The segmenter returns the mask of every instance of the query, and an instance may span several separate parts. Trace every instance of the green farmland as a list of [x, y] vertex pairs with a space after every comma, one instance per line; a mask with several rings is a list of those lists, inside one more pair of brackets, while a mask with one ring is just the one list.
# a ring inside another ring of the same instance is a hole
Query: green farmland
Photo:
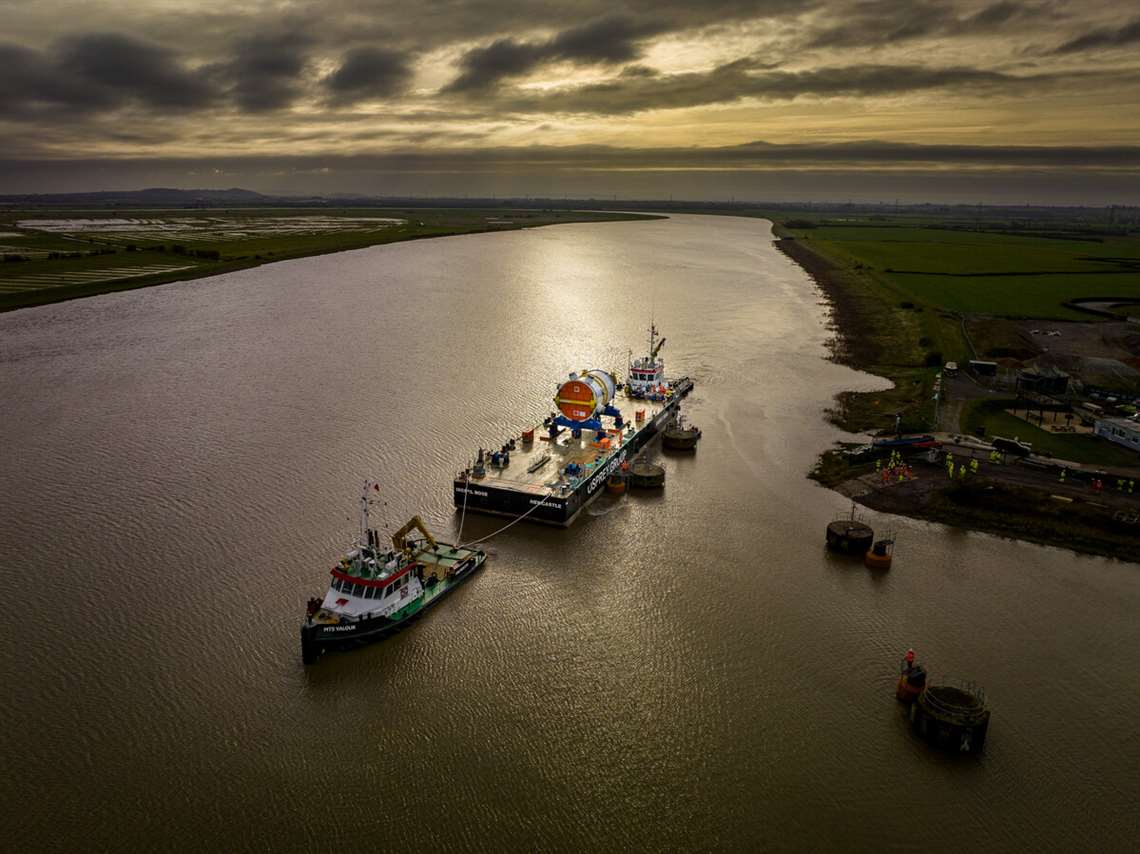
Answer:
[[1068, 308], [1063, 303], [1076, 297], [1102, 296], [1140, 298], [1140, 237], [1112, 236], [1094, 238], [1037, 236], [912, 225], [880, 226], [824, 224], [812, 229], [786, 229], [808, 247], [842, 266], [852, 266], [880, 279], [902, 298], [955, 313], [1080, 320], [1089, 316]]

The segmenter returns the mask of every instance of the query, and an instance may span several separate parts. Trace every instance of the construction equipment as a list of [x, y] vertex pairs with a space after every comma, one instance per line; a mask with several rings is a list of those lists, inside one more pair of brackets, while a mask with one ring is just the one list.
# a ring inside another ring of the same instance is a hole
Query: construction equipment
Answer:
[[420, 517], [416, 515], [392, 536], [392, 541], [396, 550], [412, 556], [414, 551], [412, 543], [408, 543], [407, 536], [411, 531], [417, 530], [422, 534], [433, 551], [438, 546], [436, 541]]

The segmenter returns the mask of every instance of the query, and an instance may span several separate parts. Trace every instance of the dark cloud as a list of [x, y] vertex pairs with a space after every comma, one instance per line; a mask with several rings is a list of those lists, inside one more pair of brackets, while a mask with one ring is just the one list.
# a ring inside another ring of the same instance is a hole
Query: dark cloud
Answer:
[[610, 0], [528, 0], [523, 4], [491, 0], [437, 0], [429, 14], [412, 13], [404, 0], [294, 0], [289, 5], [290, 13], [327, 44], [383, 43], [423, 53], [443, 46], [467, 44], [488, 44], [506, 37], [518, 42], [541, 41], [528, 34], [573, 30], [605, 17], [622, 17], [644, 23], [668, 22], [670, 32], [717, 26], [731, 26], [740, 22], [799, 15], [828, 1], [822, 0]]
[[279, 34], [258, 34], [237, 41], [234, 45], [232, 59], [212, 67], [211, 72], [226, 88], [238, 107], [245, 112], [254, 113], [280, 109], [290, 105], [303, 93], [302, 77], [308, 62], [308, 53], [315, 41], [310, 35], [300, 32], [288, 32]]
[[946, 0], [912, 0], [903, 4], [892, 0], [862, 0], [850, 7], [836, 6], [835, 10], [842, 19], [842, 23], [827, 26], [807, 38], [806, 46], [817, 48], [875, 47], [928, 38], [994, 34], [1015, 21], [1033, 18], [1050, 19], [1054, 14], [1047, 2], [1024, 2], [1020, 0], [1005, 0], [989, 4], [977, 11], [961, 8], [962, 4]]
[[397, 51], [371, 47], [353, 49], [347, 53], [338, 69], [326, 77], [323, 82], [335, 100], [343, 102], [389, 97], [403, 91], [411, 80], [412, 74], [409, 59], [406, 55]]
[[620, 77], [625, 78], [641, 78], [658, 77], [661, 73], [660, 71], [651, 67], [639, 64], [633, 64], [627, 66], [621, 70]]
[[68, 36], [45, 51], [34, 51], [14, 45], [0, 44], [0, 62], [5, 70], [0, 102], [25, 119], [48, 111], [82, 113], [104, 112], [127, 106], [141, 106], [158, 113], [197, 110], [221, 103], [227, 94], [242, 111], [257, 112], [285, 107], [302, 94], [310, 37], [301, 34], [263, 35], [241, 40], [234, 45], [232, 59], [191, 70], [176, 52], [117, 33], [91, 33]]
[[1118, 29], [1105, 28], [1092, 31], [1070, 40], [1056, 48], [1053, 52], [1057, 54], [1074, 53], [1095, 49], [1124, 47], [1140, 43], [1140, 18], [1136, 18]]
[[508, 38], [502, 38], [485, 47], [468, 50], [460, 60], [461, 74], [444, 89], [449, 92], [468, 92], [489, 89], [505, 78], [524, 74], [545, 63], [556, 61], [566, 61], [583, 65], [627, 62], [641, 55], [641, 41], [670, 28], [664, 19], [645, 20], [619, 14], [604, 16], [558, 33], [549, 40], [538, 42], [523, 42]]
[[472, 49], [464, 54], [460, 62], [462, 73], [442, 91], [459, 93], [487, 89], [505, 77], [521, 75], [533, 69], [543, 60], [542, 46], [518, 42], [509, 38], [502, 38], [485, 47]]
[[722, 65], [709, 71], [650, 76], [624, 74], [608, 81], [536, 95], [521, 91], [504, 94], [502, 104], [518, 112], [550, 112], [600, 114], [623, 114], [656, 109], [672, 109], [733, 102], [746, 98], [766, 100], [789, 100], [804, 96], [831, 97], [872, 97], [946, 88], [957, 91], [1020, 87], [1034, 83], [1041, 85], [1053, 79], [1045, 76], [1021, 77], [966, 67], [931, 68], [914, 65], [863, 65], [796, 71], [763, 70], [754, 60], [746, 59]]
[[0, 43], [0, 66], [3, 70], [3, 83], [0, 87], [0, 105], [9, 117], [15, 117], [16, 113], [32, 112], [39, 108], [53, 108], [82, 105], [92, 99], [97, 100], [99, 107], [105, 103], [107, 97], [80, 80], [76, 80], [61, 72], [52, 60], [39, 52], [18, 45]]
[[971, 30], [987, 27], [996, 27], [1023, 16], [1027, 10], [1023, 3], [1006, 1], [989, 4], [978, 12], [964, 20], [966, 27]]
[[618, 63], [633, 60], [640, 55], [639, 41], [672, 28], [667, 20], [656, 16], [656, 20], [643, 20], [619, 14], [611, 14], [560, 32], [549, 42], [547, 48], [553, 58], [579, 62]]
[[69, 37], [61, 42], [58, 52], [59, 67], [64, 73], [87, 81], [125, 98], [134, 99], [149, 106], [171, 108], [198, 108], [206, 105], [215, 94], [205, 80], [184, 68], [172, 51], [114, 33], [96, 33]]
[[838, 8], [843, 23], [825, 27], [807, 39], [806, 46], [824, 48], [869, 46], [895, 43], [928, 35], [938, 31], [955, 19], [953, 7], [938, 0], [916, 0], [901, 4], [892, 0], [866, 0], [848, 8]]
[[55, 110], [64, 110], [82, 113], [116, 108], [132, 104], [163, 110], [190, 110], [205, 107], [217, 98], [217, 92], [201, 74], [187, 69], [178, 56], [172, 51], [118, 34], [91, 33], [71, 36], [56, 43], [50, 51], [34, 51], [16, 45], [0, 44], [0, 66], [3, 70], [3, 84], [0, 88], [0, 104], [24, 114]]

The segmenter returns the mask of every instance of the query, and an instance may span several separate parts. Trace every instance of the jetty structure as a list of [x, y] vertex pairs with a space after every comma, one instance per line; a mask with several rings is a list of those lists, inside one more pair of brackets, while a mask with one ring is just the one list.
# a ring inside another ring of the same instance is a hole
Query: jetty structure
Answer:
[[617, 491], [614, 475], [628, 472], [636, 454], [673, 421], [681, 401], [695, 386], [689, 377], [666, 378], [660, 352], [664, 343], [651, 323], [648, 355], [629, 362], [629, 375], [623, 385], [608, 370], [588, 369], [571, 373], [557, 387], [553, 400], [555, 408], [541, 425], [526, 425], [519, 433], [506, 439], [497, 450], [478, 449], [473, 460], [453, 480], [454, 506], [461, 512], [491, 514], [568, 527], [610, 482]]

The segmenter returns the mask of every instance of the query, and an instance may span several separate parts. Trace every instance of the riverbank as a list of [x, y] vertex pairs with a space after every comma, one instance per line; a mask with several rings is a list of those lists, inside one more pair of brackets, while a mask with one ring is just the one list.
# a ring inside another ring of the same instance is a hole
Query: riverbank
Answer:
[[[831, 485], [836, 491], [873, 510], [939, 523], [1131, 562], [1140, 562], [1135, 545], [1140, 535], [1140, 493], [1135, 492], [1135, 478], [1119, 481], [1110, 477], [1101, 492], [1094, 491], [1089, 480], [1070, 478], [1061, 481], [1056, 474], [1015, 465], [993, 465], [979, 452], [980, 470], [962, 479], [948, 478], [945, 465], [912, 458], [907, 479], [883, 478], [870, 463], [849, 469], [845, 478]], [[955, 465], [961, 466], [968, 455], [958, 453]]]
[[[1136, 543], [1140, 533], [1140, 495], [1127, 492], [1140, 470], [1119, 469], [1120, 477], [1109, 477], [1107, 492], [1091, 494], [1091, 476], [1065, 485], [1054, 471], [1041, 471], [1018, 465], [986, 466], [983, 474], [965, 482], [949, 481], [942, 466], [926, 463], [917, 455], [910, 458], [914, 479], [883, 481], [867, 458], [859, 462], [838, 448], [823, 453], [810, 477], [865, 506], [878, 511], [1134, 562], [1138, 561]], [[836, 263], [788, 235], [777, 225], [777, 248], [809, 273], [830, 302], [835, 335], [832, 350], [834, 360], [892, 380], [894, 389], [879, 393], [844, 393], [837, 398], [837, 407], [829, 412], [829, 419], [851, 433], [873, 433], [886, 427], [891, 410], [902, 413], [904, 430], [928, 430], [938, 427], [923, 374], [933, 377], [936, 367], [915, 364], [913, 348], [902, 348], [901, 357], [890, 350], [904, 328], [913, 335], [920, 330], [899, 315], [905, 301], [895, 302], [896, 295], [857, 268]]]
[[0, 210], [0, 311], [223, 274], [266, 264], [408, 240], [514, 230], [558, 224], [657, 219], [661, 216], [599, 211], [438, 208], [316, 208], [309, 207], [257, 208], [162, 208], [125, 206], [100, 209], [25, 208]]
[[831, 321], [835, 334], [830, 346], [834, 361], [883, 377], [894, 383], [892, 389], [871, 393], [844, 392], [837, 397], [835, 407], [828, 412], [829, 421], [851, 433], [873, 432], [894, 427], [896, 415], [902, 413], [902, 429], [920, 431], [932, 429], [936, 410], [931, 398], [936, 368], [922, 348], [931, 340], [924, 326], [922, 311], [875, 282], [867, 271], [856, 266], [843, 265], [816, 252], [799, 239], [781, 234], [781, 226], [776, 225], [776, 247], [811, 275], [832, 307]]

